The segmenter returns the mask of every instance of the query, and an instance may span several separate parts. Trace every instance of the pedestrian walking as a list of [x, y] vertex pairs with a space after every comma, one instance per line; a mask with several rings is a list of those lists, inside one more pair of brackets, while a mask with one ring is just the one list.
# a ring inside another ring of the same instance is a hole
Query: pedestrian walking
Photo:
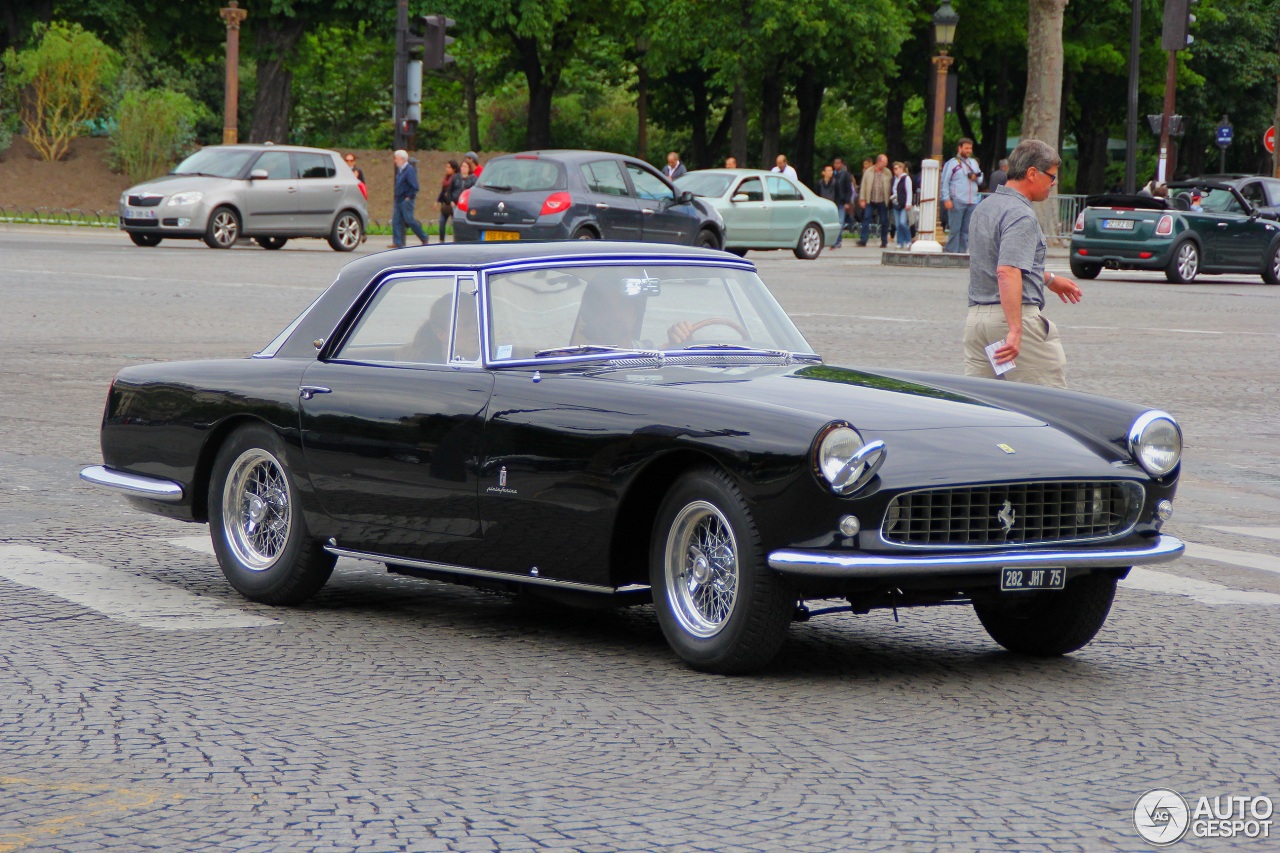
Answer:
[[[1023, 140], [1010, 155], [1007, 183], [980, 204], [972, 216], [968, 313], [964, 334], [964, 374], [1066, 388], [1065, 355], [1056, 326], [1043, 315], [1046, 288], [1066, 303], [1078, 303], [1083, 291], [1073, 279], [1044, 270], [1047, 242], [1031, 204], [1049, 198], [1062, 159], [1051, 146], [1036, 139]], [[989, 357], [986, 348], [996, 345]], [[1016, 365], [1000, 374], [1006, 365]]]
[[362, 170], [356, 166], [356, 155], [353, 153], [348, 153], [343, 157], [344, 161], [356, 177], [358, 182], [358, 186], [364, 198], [368, 199], [367, 187], [364, 174]]
[[395, 168], [392, 225], [392, 242], [388, 248], [402, 248], [405, 244], [405, 229], [411, 229], [424, 246], [428, 241], [428, 237], [415, 217], [414, 209], [416, 197], [420, 189], [415, 167], [409, 160], [409, 154], [401, 148], [393, 153]]
[[980, 200], [980, 188], [983, 175], [976, 160], [972, 157], [973, 141], [963, 137], [958, 143], [956, 155], [943, 165], [941, 177], [941, 198], [947, 213], [949, 236], [943, 252], [964, 253], [969, 251], [969, 217]]
[[477, 178], [481, 175], [483, 168], [479, 161], [478, 156], [475, 151], [468, 151], [464, 156], [464, 160], [470, 163], [471, 170], [472, 174]]
[[687, 169], [680, 160], [679, 154], [675, 151], [670, 151], [667, 156], [667, 163], [663, 168], [663, 174], [672, 182], [687, 173]]
[[787, 157], [783, 154], [778, 154], [776, 160], [776, 166], [770, 170], [775, 173], [779, 173], [793, 180], [798, 180], [798, 176], [796, 170], [788, 164]]
[[1001, 158], [998, 163], [998, 168], [991, 175], [988, 182], [986, 190], [989, 194], [995, 192], [998, 188], [1006, 183], [1008, 166], [1009, 162], [1007, 158]]
[[[835, 205], [837, 196], [837, 185], [834, 175], [834, 168], [830, 165], [824, 165], [822, 168], [821, 176], [815, 187], [815, 190], [819, 197], [830, 201]], [[839, 206], [837, 203], [837, 210]]]
[[455, 190], [453, 200], [455, 207], [463, 192], [476, 184], [477, 178], [470, 162], [465, 159], [459, 164], [459, 173], [454, 182]]
[[445, 242], [447, 224], [453, 213], [453, 205], [459, 193], [456, 188], [459, 166], [455, 160], [449, 160], [445, 165], [445, 170], [440, 189], [436, 199], [435, 206], [439, 212], [439, 242]]
[[842, 157], [835, 157], [833, 163], [833, 176], [837, 184], [835, 201], [837, 205], [840, 222], [840, 229], [832, 249], [836, 249], [841, 247], [844, 234], [846, 230], [851, 230], [853, 217], [852, 205], [856, 194], [853, 185], [852, 178]]
[[904, 162], [898, 161], [893, 164], [893, 179], [891, 200], [895, 221], [896, 244], [900, 248], [909, 248], [912, 242], [912, 235], [908, 212], [914, 207], [914, 188], [909, 170]]
[[860, 239], [858, 245], [863, 247], [867, 245], [872, 217], [876, 219], [881, 240], [881, 248], [886, 248], [889, 234], [888, 210], [892, 189], [892, 174], [888, 167], [888, 156], [882, 153], [877, 156], [875, 164], [863, 172], [859, 204], [863, 211]]

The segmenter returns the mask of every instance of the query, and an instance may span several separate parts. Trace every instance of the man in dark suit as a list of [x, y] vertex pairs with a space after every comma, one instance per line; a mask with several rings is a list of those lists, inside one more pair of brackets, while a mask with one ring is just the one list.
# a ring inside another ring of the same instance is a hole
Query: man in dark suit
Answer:
[[427, 244], [428, 238], [414, 214], [416, 196], [420, 189], [415, 167], [409, 162], [408, 153], [404, 150], [396, 150], [393, 155], [396, 169], [395, 174], [392, 225], [393, 241], [388, 248], [402, 248], [405, 244], [405, 227], [410, 228], [423, 244]]
[[852, 178], [842, 158], [836, 157], [833, 162], [834, 166], [834, 172], [833, 176], [836, 183], [834, 200], [837, 206], [841, 224], [840, 231], [832, 248], [838, 248], [842, 245], [843, 235], [846, 229], [852, 231], [853, 214], [852, 210], [853, 196], [853, 185]]

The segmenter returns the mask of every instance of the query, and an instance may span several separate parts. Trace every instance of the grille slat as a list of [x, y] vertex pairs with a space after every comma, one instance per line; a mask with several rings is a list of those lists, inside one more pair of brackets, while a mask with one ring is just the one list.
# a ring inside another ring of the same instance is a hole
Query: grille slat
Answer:
[[1109, 481], [1068, 481], [1062, 482], [1004, 484], [915, 491], [899, 495], [891, 501], [882, 526], [882, 537], [890, 544], [920, 547], [994, 547], [1010, 545], [1031, 545], [1108, 539], [1124, 535], [1133, 527], [1142, 508], [1143, 490], [1137, 483]]

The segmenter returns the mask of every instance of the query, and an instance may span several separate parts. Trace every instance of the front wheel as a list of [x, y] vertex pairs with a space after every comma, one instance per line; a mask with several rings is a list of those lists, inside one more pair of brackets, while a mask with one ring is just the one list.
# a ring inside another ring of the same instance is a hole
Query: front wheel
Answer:
[[1165, 272], [1167, 280], [1172, 283], [1192, 283], [1200, 271], [1200, 261], [1198, 245], [1190, 240], [1186, 240], [1175, 248], [1168, 266]]
[[140, 247], [155, 247], [160, 243], [162, 238], [158, 235], [133, 232], [129, 232], [129, 237], [134, 244]]
[[796, 257], [803, 260], [813, 260], [819, 256], [823, 247], [824, 237], [821, 227], [814, 223], [809, 223], [802, 231], [794, 251]]
[[255, 240], [261, 248], [268, 250], [280, 250], [287, 242], [287, 238], [281, 237], [257, 237]]
[[241, 225], [239, 216], [232, 208], [225, 206], [220, 206], [213, 211], [208, 221], [204, 238], [205, 243], [211, 248], [220, 249], [229, 249], [234, 245], [240, 234]]
[[308, 532], [297, 498], [297, 489], [284, 460], [283, 446], [275, 433], [266, 427], [254, 425], [235, 431], [220, 449], [214, 463], [208, 494], [209, 519], [212, 542], [220, 566], [231, 586], [250, 600], [273, 605], [299, 604], [321, 590], [331, 574], [335, 560]]
[[702, 229], [699, 232], [695, 241], [695, 246], [700, 248], [721, 249], [721, 242], [715, 233], [708, 229]]
[[693, 470], [679, 479], [664, 499], [659, 510], [650, 550], [650, 575], [655, 610], [664, 636], [678, 656], [695, 669], [724, 674], [747, 672], [766, 666], [780, 650], [795, 609], [796, 597], [781, 578], [768, 568], [757, 530], [744, 497], [730, 479], [718, 469]]
[[1262, 277], [1265, 283], [1273, 285], [1280, 284], [1280, 243], [1277, 243], [1272, 249], [1268, 256], [1267, 260], [1262, 273]]
[[1079, 261], [1073, 258], [1070, 262], [1070, 268], [1074, 277], [1078, 279], [1087, 280], [1096, 279], [1102, 268], [1101, 264]]
[[336, 251], [343, 252], [353, 251], [363, 240], [363, 223], [359, 216], [351, 211], [344, 211], [338, 217], [333, 224], [328, 240], [329, 245]]
[[[1061, 591], [1003, 594], [1011, 597], [975, 601], [974, 608], [980, 621], [992, 639], [1011, 652], [1042, 657], [1061, 656], [1082, 648], [1094, 638], [1105, 622], [1114, 598], [1117, 582], [1115, 576], [1092, 574], [1074, 579]], [[1024, 601], [1011, 596], [1032, 596]]]

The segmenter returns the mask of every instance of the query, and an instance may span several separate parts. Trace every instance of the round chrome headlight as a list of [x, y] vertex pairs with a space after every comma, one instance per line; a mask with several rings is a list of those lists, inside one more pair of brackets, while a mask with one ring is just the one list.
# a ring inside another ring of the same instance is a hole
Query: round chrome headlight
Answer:
[[1155, 477], [1161, 477], [1173, 471], [1180, 463], [1182, 448], [1182, 436], [1177, 422], [1167, 413], [1155, 409], [1144, 413], [1135, 420], [1129, 431], [1128, 442], [1130, 453], [1143, 469]]
[[865, 443], [859, 433], [849, 426], [836, 424], [827, 427], [816, 446], [814, 463], [817, 471], [835, 493], [845, 495], [855, 492], [870, 482], [884, 461], [886, 452], [884, 441]]

